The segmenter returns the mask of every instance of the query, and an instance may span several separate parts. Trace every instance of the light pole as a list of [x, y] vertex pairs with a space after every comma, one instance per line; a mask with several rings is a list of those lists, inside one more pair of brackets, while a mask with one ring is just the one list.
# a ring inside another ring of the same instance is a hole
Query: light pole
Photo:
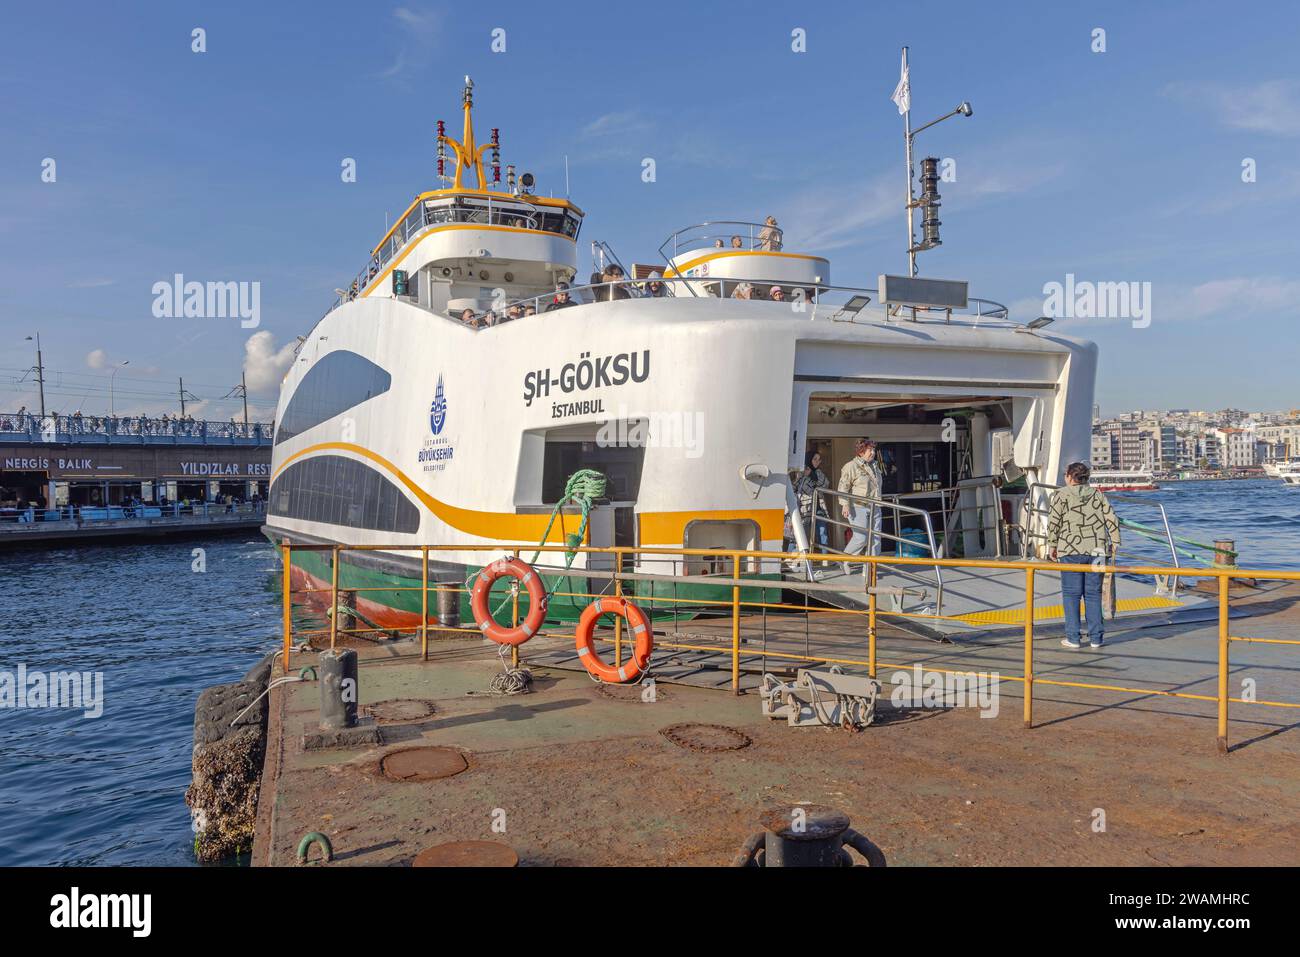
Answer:
[[973, 110], [969, 101], [963, 101], [958, 107], [948, 113], [913, 130], [907, 129], [908, 197], [909, 261], [910, 277], [917, 276], [916, 253], [933, 247], [927, 245], [917, 246], [914, 241], [912, 210], [920, 203], [914, 199], [913, 182], [913, 141], [920, 132], [956, 115], [972, 116]]
[[129, 360], [125, 360], [115, 365], [110, 376], [110, 417], [115, 418], [114, 382], [116, 373], [123, 367], [129, 364]]
[[907, 212], [909, 275], [914, 278], [917, 274], [916, 253], [932, 247], [928, 246], [917, 247], [914, 238], [914, 225], [913, 210], [919, 205], [914, 196], [913, 179], [914, 175], [913, 158], [913, 142], [918, 133], [956, 115], [972, 116], [973, 110], [969, 101], [963, 101], [952, 111], [915, 129], [911, 129], [910, 114], [911, 99], [910, 74], [907, 57], [908, 47], [903, 47], [902, 74], [894, 99], [905, 119], [905, 136], [907, 175]]
[[35, 337], [31, 336], [25, 337], [25, 341], [35, 341], [37, 352], [37, 363], [34, 371], [36, 372], [39, 390], [40, 414], [42, 421], [45, 417], [45, 408], [44, 385], [43, 364], [39, 333], [36, 333]]

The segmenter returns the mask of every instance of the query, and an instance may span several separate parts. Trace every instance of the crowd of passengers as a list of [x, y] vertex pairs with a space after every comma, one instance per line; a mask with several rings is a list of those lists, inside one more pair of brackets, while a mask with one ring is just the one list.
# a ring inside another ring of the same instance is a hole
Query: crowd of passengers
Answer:
[[[246, 424], [233, 418], [227, 423], [194, 419], [192, 415], [172, 417], [166, 414], [159, 417], [133, 416], [104, 416], [84, 415], [78, 410], [71, 414], [51, 415], [53, 429], [58, 433], [77, 435], [178, 436], [220, 438], [269, 438], [273, 433], [273, 425], [255, 422]], [[15, 413], [0, 413], [0, 432], [35, 433], [45, 430], [40, 414], [28, 412], [24, 406]]]
[[[661, 298], [671, 295], [660, 273], [654, 272], [641, 282], [627, 281], [622, 267], [611, 265], [602, 272], [592, 274], [590, 282], [593, 303], [636, 298]], [[544, 297], [512, 303], [499, 312], [491, 310], [481, 313], [467, 307], [455, 318], [472, 328], [479, 329], [535, 315], [538, 311], [537, 305]], [[797, 301], [796, 286], [785, 287], [779, 284], [757, 284], [740, 280], [727, 298], [783, 303]], [[560, 282], [542, 311], [549, 312], [581, 304], [573, 298], [568, 282]], [[697, 280], [697, 285], [703, 285], [706, 295], [717, 297], [718, 280], [704, 285]], [[801, 288], [803, 302], [815, 302], [816, 289]]]

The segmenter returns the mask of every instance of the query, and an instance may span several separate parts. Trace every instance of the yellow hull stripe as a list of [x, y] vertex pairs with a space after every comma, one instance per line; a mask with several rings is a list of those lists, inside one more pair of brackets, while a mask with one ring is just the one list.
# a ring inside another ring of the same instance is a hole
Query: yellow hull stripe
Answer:
[[[992, 624], [1015, 625], [1024, 623], [1024, 606], [1011, 608], [971, 613], [952, 616], [957, 620], [973, 624]], [[1140, 598], [1121, 598], [1116, 601], [1117, 611], [1136, 611], [1151, 610], [1182, 606], [1181, 602], [1162, 596], [1148, 596]], [[1064, 619], [1063, 604], [1034, 607], [1034, 620]]]
[[[348, 452], [375, 463], [393, 476], [438, 519], [451, 528], [484, 539], [513, 542], [540, 542], [550, 515], [526, 515], [472, 510], [450, 505], [431, 496], [400, 469], [384, 457], [354, 443], [328, 442], [310, 446], [286, 458], [273, 473], [272, 482], [294, 461], [314, 453], [336, 451]], [[648, 513], [640, 514], [642, 541], [645, 545], [681, 545], [686, 524], [697, 519], [719, 520], [752, 519], [758, 522], [764, 540], [778, 540], [782, 537], [784, 514], [780, 509], [770, 510], [706, 511]], [[560, 515], [547, 538], [547, 543], [564, 544], [566, 516]], [[584, 535], [584, 544], [590, 544], [589, 528]]]
[[757, 522], [762, 541], [777, 541], [782, 540], [785, 514], [781, 509], [751, 509], [749, 510], [649, 512], [639, 514], [641, 544], [646, 546], [665, 545], [681, 545], [685, 539], [685, 528], [690, 522], [698, 520], [751, 520]]
[[[791, 253], [757, 250], [748, 250], [727, 249], [695, 258], [665, 271], [665, 277], [682, 276], [686, 271], [703, 263], [722, 258], [746, 256], [772, 257], [808, 260], [822, 262], [829, 262], [823, 257]], [[792, 280], [781, 280], [781, 282], [795, 282]]]

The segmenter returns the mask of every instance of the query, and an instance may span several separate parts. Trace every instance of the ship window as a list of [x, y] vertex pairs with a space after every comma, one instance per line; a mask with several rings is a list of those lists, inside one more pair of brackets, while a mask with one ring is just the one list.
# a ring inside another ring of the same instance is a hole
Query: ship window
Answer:
[[395, 484], [362, 462], [336, 455], [320, 455], [297, 462], [285, 469], [272, 484], [269, 496], [273, 516], [365, 529], [413, 534], [419, 529], [419, 510]]
[[389, 389], [392, 379], [389, 373], [358, 354], [347, 351], [334, 351], [318, 361], [306, 374], [289, 401], [276, 431], [275, 444], [279, 444], [316, 426]]

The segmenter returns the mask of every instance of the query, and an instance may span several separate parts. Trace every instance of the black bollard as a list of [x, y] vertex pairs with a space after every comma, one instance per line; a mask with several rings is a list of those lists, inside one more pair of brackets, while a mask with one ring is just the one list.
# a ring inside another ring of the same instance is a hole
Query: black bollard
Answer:
[[321, 691], [320, 726], [322, 730], [340, 730], [357, 726], [357, 700], [359, 696], [357, 654], [352, 649], [339, 649], [322, 653], [320, 657], [320, 687]]
[[818, 805], [794, 805], [774, 808], [764, 815], [762, 822], [765, 828], [765, 867], [829, 867], [840, 866], [844, 832], [849, 828], [850, 820], [846, 815], [830, 807]]
[[871, 867], [886, 867], [887, 863], [881, 850], [867, 838], [851, 828], [849, 817], [833, 808], [819, 805], [777, 805], [766, 810], [759, 819], [764, 830], [750, 836], [732, 861], [732, 867], [841, 867], [854, 866], [854, 860], [845, 848], [852, 847], [860, 853]]

